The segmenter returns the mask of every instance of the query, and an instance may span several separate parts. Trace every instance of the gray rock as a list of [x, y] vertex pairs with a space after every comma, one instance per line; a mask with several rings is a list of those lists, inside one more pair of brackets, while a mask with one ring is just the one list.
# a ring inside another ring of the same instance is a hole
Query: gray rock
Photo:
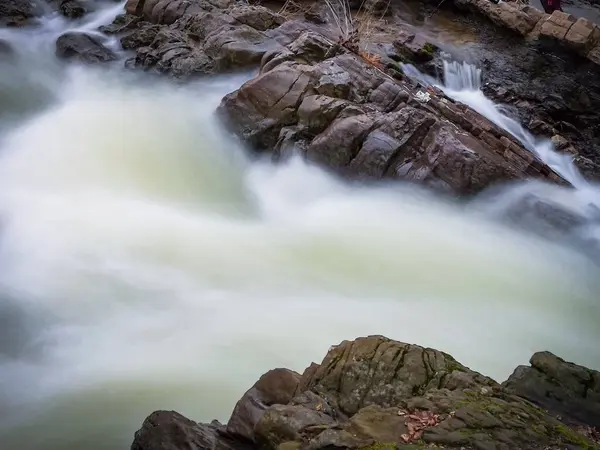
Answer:
[[87, 12], [85, 4], [77, 0], [61, 0], [59, 4], [59, 10], [61, 14], [68, 18], [74, 19], [83, 17]]
[[0, 3], [0, 25], [7, 26], [19, 26], [26, 25], [31, 22], [31, 20], [41, 15], [43, 10], [36, 1], [26, 0], [2, 0]]
[[568, 422], [596, 427], [600, 427], [600, 372], [596, 371], [565, 361], [549, 352], [540, 352], [533, 355], [530, 361], [531, 367], [519, 366], [503, 385], [508, 391], [528, 399], [544, 408], [548, 409], [552, 414], [561, 416]]
[[107, 48], [94, 37], [81, 32], [69, 32], [62, 35], [57, 39], [56, 46], [56, 55], [61, 58], [68, 59], [75, 59], [81, 62], [88, 63], [104, 63], [116, 60], [118, 56], [113, 52]]

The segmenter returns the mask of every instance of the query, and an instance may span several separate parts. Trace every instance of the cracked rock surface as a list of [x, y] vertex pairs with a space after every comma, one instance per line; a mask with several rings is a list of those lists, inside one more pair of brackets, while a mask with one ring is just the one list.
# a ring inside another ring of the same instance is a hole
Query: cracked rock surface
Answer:
[[[319, 449], [350, 449], [373, 450], [442, 448], [452, 449], [600, 449], [597, 442], [573, 427], [574, 423], [594, 427], [594, 415], [567, 416], [573, 410], [566, 402], [554, 404], [550, 414], [532, 392], [522, 394], [523, 387], [543, 379], [552, 380], [555, 395], [569, 393], [584, 379], [588, 390], [598, 388], [590, 385], [588, 375], [597, 383], [599, 373], [562, 360], [548, 353], [536, 354], [532, 359], [533, 368], [521, 368], [503, 385], [464, 366], [444, 352], [391, 340], [382, 336], [368, 336], [333, 346], [320, 364], [311, 364], [302, 375], [286, 369], [268, 371], [238, 402], [227, 425], [218, 423], [198, 424], [174, 412], [158, 411], [149, 416], [135, 436], [132, 450], [161, 450], [270, 449], [274, 450]], [[597, 407], [596, 397], [588, 396], [588, 408]], [[581, 406], [585, 402], [580, 394]]]

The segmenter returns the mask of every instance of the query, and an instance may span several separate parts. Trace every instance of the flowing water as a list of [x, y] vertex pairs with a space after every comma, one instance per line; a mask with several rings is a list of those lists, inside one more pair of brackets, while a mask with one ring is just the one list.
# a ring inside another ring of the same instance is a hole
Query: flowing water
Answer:
[[[574, 249], [504, 227], [494, 219], [515, 196], [534, 191], [585, 208], [587, 186], [572, 190], [530, 183], [513, 185], [502, 198], [456, 205], [404, 184], [367, 189], [347, 185], [296, 159], [278, 167], [264, 161], [252, 161], [217, 125], [212, 113], [223, 95], [239, 86], [248, 75], [217, 78], [181, 87], [120, 71], [64, 66], [53, 58], [53, 39], [70, 25], [52, 16], [34, 31], [1, 31], [0, 37], [14, 45], [17, 54], [0, 62], [0, 123], [0, 447], [4, 450], [127, 449], [143, 418], [155, 409], [175, 409], [197, 420], [226, 419], [238, 397], [267, 369], [284, 366], [299, 370], [322, 358], [330, 345], [362, 335], [377, 334], [443, 349], [470, 366], [500, 380], [537, 350], [550, 350], [576, 362], [599, 368], [600, 269]], [[121, 8], [112, 5], [74, 28], [92, 30]]]

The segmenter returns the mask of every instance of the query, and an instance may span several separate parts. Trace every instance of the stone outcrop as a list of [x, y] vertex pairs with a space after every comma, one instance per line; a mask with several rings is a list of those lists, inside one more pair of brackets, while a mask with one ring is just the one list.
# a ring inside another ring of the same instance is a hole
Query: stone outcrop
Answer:
[[600, 428], [600, 372], [570, 363], [548, 352], [540, 352], [533, 355], [530, 361], [531, 366], [519, 366], [505, 383], [503, 384], [508, 391], [527, 399], [543, 408], [547, 409], [551, 414], [560, 416], [573, 425], [585, 425]]
[[[227, 425], [196, 423], [175, 412], [157, 411], [149, 416], [135, 436], [131, 450], [166, 450], [267, 449], [278, 450], [359, 449], [363, 450], [444, 448], [449, 449], [529, 449], [533, 450], [584, 449], [597, 449], [596, 434], [592, 428], [575, 429], [514, 392], [514, 381], [509, 389], [459, 363], [447, 354], [433, 349], [397, 342], [378, 335], [343, 342], [331, 348], [321, 364], [311, 364], [301, 376], [285, 369], [277, 369], [264, 375], [238, 402]], [[584, 369], [574, 365], [545, 373], [557, 383], [565, 382], [568, 390], [575, 382], [576, 372]], [[594, 407], [592, 397], [588, 406]]]
[[264, 32], [280, 25], [285, 19], [265, 7], [232, 2], [225, 0], [220, 1], [198, 0], [193, 1], [181, 0], [129, 0], [126, 6], [128, 13], [140, 18], [142, 22], [137, 22], [135, 28], [120, 40], [124, 49], [136, 51], [136, 56], [128, 61], [128, 66], [168, 74], [176, 78], [184, 79], [201, 74], [213, 73], [258, 65], [263, 55], [269, 50], [280, 45]]
[[519, 145], [512, 137], [472, 110], [447, 98], [437, 90], [419, 91], [409, 80], [397, 81], [359, 56], [333, 43], [326, 37], [290, 21], [276, 31], [288, 35], [288, 45], [265, 54], [262, 60], [260, 74], [223, 100], [219, 112], [232, 131], [258, 152], [271, 152], [275, 158], [287, 157], [292, 153], [299, 153], [309, 160], [351, 179], [402, 179], [416, 181], [452, 194], [473, 194], [495, 182], [531, 177], [561, 182], [560, 178], [548, 167]]

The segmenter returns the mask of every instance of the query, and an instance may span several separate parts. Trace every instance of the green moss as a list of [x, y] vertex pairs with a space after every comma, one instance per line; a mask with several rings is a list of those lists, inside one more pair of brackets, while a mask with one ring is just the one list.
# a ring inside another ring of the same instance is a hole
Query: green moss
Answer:
[[435, 53], [436, 49], [436, 48], [433, 44], [429, 43], [427, 43], [423, 46], [422, 50], [426, 53], [432, 55]]
[[376, 442], [368, 446], [360, 448], [359, 450], [397, 450], [398, 448], [397, 444], [395, 443], [386, 443]]
[[561, 424], [554, 427], [554, 431], [561, 436], [561, 438], [571, 444], [576, 445], [585, 450], [596, 450], [600, 449], [600, 446], [594, 444], [588, 440], [582, 435], [576, 432], [570, 428]]

